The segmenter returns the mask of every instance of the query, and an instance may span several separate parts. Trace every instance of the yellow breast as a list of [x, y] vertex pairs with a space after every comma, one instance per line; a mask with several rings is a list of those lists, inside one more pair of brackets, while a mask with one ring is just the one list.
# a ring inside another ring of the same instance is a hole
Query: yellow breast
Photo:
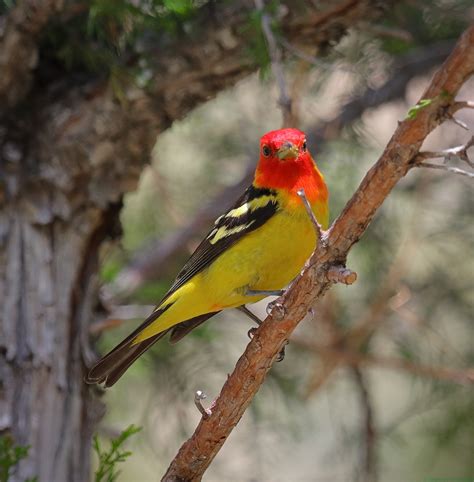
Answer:
[[[245, 295], [245, 289], [258, 290], [278, 290], [286, 286], [300, 271], [315, 247], [316, 239], [314, 228], [305, 209], [301, 204], [289, 207], [285, 200], [281, 200], [282, 208], [261, 227], [247, 235], [226, 252], [221, 255], [209, 268], [201, 274], [202, 278], [203, 295], [215, 304], [216, 309], [220, 309], [257, 301], [263, 297], [249, 297]], [[320, 204], [313, 205], [313, 211], [322, 225], [326, 228], [328, 215], [327, 206]]]

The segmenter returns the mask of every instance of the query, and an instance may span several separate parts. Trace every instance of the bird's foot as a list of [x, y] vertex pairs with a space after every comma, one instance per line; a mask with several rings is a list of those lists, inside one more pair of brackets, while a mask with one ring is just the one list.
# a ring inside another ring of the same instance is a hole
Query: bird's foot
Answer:
[[253, 339], [254, 336], [257, 330], [257, 328], [255, 327], [253, 327], [249, 329], [247, 333], [249, 339]]
[[[290, 342], [286, 341], [285, 344], [280, 351], [275, 361], [278, 362], [280, 362], [284, 360], [285, 356], [285, 349], [286, 345]], [[247, 334], [250, 339], [254, 339], [253, 338], [258, 328], [254, 327], [250, 329], [249, 329]]]
[[278, 354], [278, 355], [275, 361], [277, 362], [281, 362], [284, 360], [285, 356], [285, 349], [287, 344], [288, 346], [289, 341], [287, 340], [282, 348]]
[[263, 322], [259, 318], [244, 305], [237, 307], [238, 310], [242, 312], [258, 325], [259, 325]]
[[279, 320], [283, 319], [286, 314], [286, 310], [284, 306], [277, 300], [274, 300], [268, 304], [266, 309], [267, 315], [271, 316], [277, 320]]

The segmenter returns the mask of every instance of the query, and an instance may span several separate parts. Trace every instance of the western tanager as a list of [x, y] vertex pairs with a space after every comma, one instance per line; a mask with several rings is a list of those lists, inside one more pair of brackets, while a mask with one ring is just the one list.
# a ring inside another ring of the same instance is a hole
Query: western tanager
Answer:
[[260, 140], [260, 157], [253, 182], [231, 209], [216, 219], [211, 230], [192, 255], [179, 274], [168, 292], [153, 312], [135, 331], [91, 368], [86, 378], [87, 383], [104, 383], [106, 387], [113, 385], [139, 356], [170, 330], [172, 342], [178, 341], [197, 326], [223, 309], [241, 307], [248, 303], [253, 303], [284, 287], [297, 275], [315, 247], [316, 234], [298, 191], [302, 188], [319, 223], [326, 229], [328, 222], [328, 191], [323, 178], [307, 149], [305, 134], [297, 129], [282, 129], [266, 133]]

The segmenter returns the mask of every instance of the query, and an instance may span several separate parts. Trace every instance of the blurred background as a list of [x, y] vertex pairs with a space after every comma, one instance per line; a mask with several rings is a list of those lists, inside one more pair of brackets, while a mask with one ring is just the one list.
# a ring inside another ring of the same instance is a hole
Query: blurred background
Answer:
[[[440, 170], [413, 169], [390, 195], [361, 241], [351, 251], [347, 265], [359, 275], [355, 286], [335, 286], [303, 321], [289, 343], [284, 361], [275, 365], [249, 409], [204, 476], [206, 481], [470, 481], [474, 476], [473, 330], [473, 179]], [[332, 2], [272, 2], [264, 12], [243, 3], [245, 35], [221, 37], [250, 61], [230, 83], [202, 95], [184, 115], [167, 111], [168, 121], [157, 121], [150, 164], [139, 151], [140, 162], [130, 161], [139, 183], [125, 184], [123, 202], [116, 211], [120, 221], [107, 229], [104, 241], [97, 246], [96, 295], [86, 327], [92, 341], [84, 356], [86, 364], [115, 346], [144, 319], [168, 289], [177, 272], [216, 218], [250, 182], [257, 158], [259, 136], [284, 124], [281, 105], [282, 86], [277, 84], [261, 21], [270, 18], [291, 106], [291, 122], [308, 134], [308, 145], [330, 189], [331, 221], [337, 216], [407, 113], [417, 102], [432, 77], [474, 15], [471, 2], [443, 0], [407, 1], [369, 6], [376, 11], [356, 19], [337, 42], [331, 41], [314, 51], [284, 29], [307, 8], [317, 13], [334, 7]], [[128, 442], [132, 455], [121, 466], [118, 481], [156, 481], [201, 418], [192, 401], [196, 390], [204, 390], [210, 402], [216, 396], [248, 342], [249, 321], [237, 310], [219, 314], [174, 346], [163, 340], [141, 357], [113, 389], [92, 395], [105, 404], [92, 429], [105, 444], [131, 423], [144, 428]], [[50, 89], [56, 81], [58, 95], [72, 95], [77, 86], [84, 90], [91, 78], [100, 79], [93, 89], [109, 89], [109, 101], [127, 106], [160, 79], [160, 48], [176, 39], [193, 42], [194, 21], [217, 14], [227, 3], [175, 1], [153, 2], [96, 0], [92, 2], [66, 2], [71, 17], [51, 16], [39, 51], [51, 69], [34, 80], [36, 88]], [[437, 151], [467, 143], [473, 134], [474, 111], [464, 110], [430, 134], [422, 150]], [[17, 171], [4, 146], [0, 175], [5, 176], [4, 210], [9, 209], [9, 177]], [[110, 184], [107, 173], [88, 183], [89, 196], [95, 199]], [[192, 73], [183, 75], [177, 66], [176, 82], [184, 89], [195, 89]], [[16, 2], [0, 2], [4, 30]], [[473, 100], [474, 79], [467, 81], [457, 99]], [[66, 116], [68, 124], [77, 110], [55, 107], [54, 117]], [[251, 307], [260, 317], [264, 317], [267, 300]], [[166, 51], [162, 56], [172, 56], [179, 65], [183, 53]], [[55, 76], [69, 79], [66, 94]], [[110, 205], [122, 198], [119, 192], [106, 198]], [[103, 93], [89, 90], [84, 95], [96, 99]], [[101, 131], [96, 129], [89, 142], [97, 142]], [[22, 103], [21, 109], [39, 109]]]

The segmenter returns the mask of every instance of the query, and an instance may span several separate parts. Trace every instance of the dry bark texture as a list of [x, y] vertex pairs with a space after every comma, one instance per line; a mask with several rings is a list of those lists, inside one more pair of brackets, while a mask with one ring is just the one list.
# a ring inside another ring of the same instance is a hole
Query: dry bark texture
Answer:
[[[257, 68], [254, 62], [243, 54], [245, 34], [242, 28], [253, 6], [251, 2], [223, 2], [196, 19], [202, 33], [192, 40], [182, 37], [156, 46], [154, 67], [157, 74], [148, 92], [129, 85], [124, 89], [119, 102], [105, 81], [94, 80], [78, 85], [64, 72], [46, 85], [36, 83], [36, 72], [48, 70], [40, 61], [38, 41], [50, 18], [65, 7], [61, 1], [47, 0], [36, 2], [24, 0], [17, 3], [6, 17], [0, 39], [0, 242], [0, 432], [11, 432], [16, 443], [31, 446], [29, 458], [20, 464], [14, 480], [37, 476], [39, 481], [83, 481], [89, 478], [90, 436], [103, 409], [91, 390], [82, 383], [83, 373], [92, 356], [88, 347], [88, 326], [99, 308], [97, 298], [97, 254], [102, 241], [113, 233], [123, 194], [135, 188], [142, 166], [147, 160], [157, 134], [198, 104], [204, 102]], [[281, 24], [288, 39], [298, 44], [325, 47], [339, 39], [357, 20], [372, 17], [379, 12], [377, 1], [347, 0], [332, 4], [327, 12], [303, 15], [288, 9]], [[75, 4], [67, 1], [70, 15]]]
[[233, 429], [240, 419], [264, 380], [275, 359], [297, 325], [304, 317], [317, 298], [321, 297], [330, 287], [332, 283], [328, 276], [328, 270], [337, 265], [344, 265], [349, 250], [362, 236], [377, 210], [401, 178], [413, 167], [422, 143], [429, 133], [459, 107], [453, 100], [462, 85], [474, 72], [474, 25], [461, 36], [450, 56], [436, 74], [421, 98], [433, 100], [426, 108], [420, 109], [414, 119], [406, 119], [400, 124], [379, 160], [369, 171], [341, 214], [324, 234], [304, 273], [293, 284], [279, 302], [285, 307], [266, 319], [258, 330], [223, 387], [213, 407], [211, 416], [202, 419], [191, 438], [183, 444], [162, 480], [168, 482], [199, 481]]
[[4, 31], [0, 33], [0, 111], [6, 108], [12, 107], [22, 100], [31, 87], [34, 71], [37, 66], [39, 57], [38, 40], [42, 30], [53, 15], [61, 10], [63, 5], [63, 0], [47, 0], [40, 2], [33, 0], [24, 0], [13, 10], [6, 20]]

